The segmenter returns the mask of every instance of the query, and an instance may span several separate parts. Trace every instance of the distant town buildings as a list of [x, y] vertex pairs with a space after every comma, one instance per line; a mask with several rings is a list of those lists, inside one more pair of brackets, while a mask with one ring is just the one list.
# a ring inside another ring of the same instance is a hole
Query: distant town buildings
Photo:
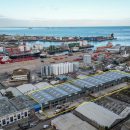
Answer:
[[91, 59], [91, 55], [87, 54], [83, 56], [83, 61], [84, 65], [88, 65], [92, 63]]

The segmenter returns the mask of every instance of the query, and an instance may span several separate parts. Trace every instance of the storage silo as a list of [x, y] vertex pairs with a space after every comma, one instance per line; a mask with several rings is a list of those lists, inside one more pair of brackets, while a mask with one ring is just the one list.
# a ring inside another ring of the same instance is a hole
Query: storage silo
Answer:
[[79, 70], [79, 62], [73, 62], [73, 71], [75, 72]]
[[69, 63], [67, 61], [66, 64], [65, 63], [66, 67], [65, 71], [66, 69], [66, 71], [64, 72], [69, 73]]
[[59, 75], [59, 64], [55, 64], [55, 66], [56, 70], [55, 75]]
[[64, 67], [62, 62], [60, 65], [60, 70], [62, 75], [63, 73]]

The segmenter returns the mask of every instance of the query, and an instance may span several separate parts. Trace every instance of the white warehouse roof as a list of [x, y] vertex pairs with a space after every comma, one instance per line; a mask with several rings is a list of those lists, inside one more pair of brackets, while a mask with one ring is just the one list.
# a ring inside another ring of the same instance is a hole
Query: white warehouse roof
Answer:
[[23, 95], [19, 90], [13, 87], [10, 87], [6, 89], [6, 93], [7, 91], [11, 91], [15, 97], [22, 95]]
[[66, 113], [68, 114], [62, 115], [56, 118], [51, 121], [51, 125], [55, 126], [57, 128], [55, 129], [64, 130], [98, 130], [96, 128], [86, 122], [82, 121], [82, 120], [71, 113]]
[[98, 104], [92, 102], [88, 103], [87, 102], [83, 104], [76, 109], [76, 113], [77, 112], [82, 115], [82, 116], [87, 118], [92, 121], [101, 126], [103, 127], [107, 126], [105, 127], [111, 127], [116, 121], [121, 119], [122, 117], [105, 108], [99, 105], [96, 105]]
[[28, 94], [28, 93], [37, 89], [36, 87], [31, 84], [24, 84], [19, 86], [18, 85], [17, 89], [24, 94]]
[[40, 82], [36, 84], [35, 83], [35, 87], [37, 87], [39, 89], [47, 87], [52, 87], [52, 85], [46, 82]]

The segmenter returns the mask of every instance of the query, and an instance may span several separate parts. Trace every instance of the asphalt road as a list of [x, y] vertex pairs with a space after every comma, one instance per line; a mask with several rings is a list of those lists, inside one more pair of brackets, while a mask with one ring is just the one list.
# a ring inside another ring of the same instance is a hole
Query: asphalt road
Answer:
[[39, 124], [34, 127], [27, 130], [43, 130], [41, 129], [46, 130], [53, 130], [51, 128], [47, 129], [43, 129], [43, 125], [50, 125], [51, 121], [51, 119], [46, 121], [40, 121], [42, 122], [38, 123]]

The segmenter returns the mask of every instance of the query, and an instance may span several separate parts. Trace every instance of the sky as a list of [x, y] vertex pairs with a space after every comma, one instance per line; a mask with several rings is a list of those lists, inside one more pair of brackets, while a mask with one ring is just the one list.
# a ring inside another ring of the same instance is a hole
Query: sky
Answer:
[[38, 27], [45, 26], [129, 26], [130, 24], [130, 0], [0, 0], [0, 27], [15, 27], [34, 26]]

